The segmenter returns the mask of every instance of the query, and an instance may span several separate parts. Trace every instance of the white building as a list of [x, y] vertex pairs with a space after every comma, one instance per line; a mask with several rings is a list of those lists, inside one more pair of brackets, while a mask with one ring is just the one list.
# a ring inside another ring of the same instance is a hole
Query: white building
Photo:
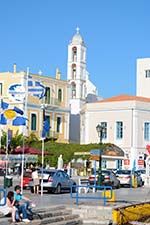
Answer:
[[150, 58], [144, 58], [142, 59], [138, 59], [137, 62], [137, 83], [136, 94], [137, 96], [141, 96], [150, 98]]
[[133, 160], [136, 159], [136, 168], [143, 158], [144, 160], [144, 154], [146, 151], [146, 146], [150, 140], [150, 98], [139, 97], [135, 96], [121, 95], [99, 101], [99, 102], [85, 104], [81, 112], [81, 144], [97, 143], [100, 141], [95, 127], [99, 124], [105, 127], [103, 134], [102, 143], [112, 143], [120, 147], [125, 152], [125, 157], [130, 163], [128, 167], [132, 168]]
[[82, 107], [86, 102], [87, 101], [92, 101], [96, 100], [97, 90], [96, 88], [89, 79], [89, 73], [87, 72], [86, 63], [86, 47], [84, 41], [79, 32], [79, 28], [77, 28], [77, 32], [76, 33], [73, 37], [69, 45], [68, 46], [68, 66], [67, 79], [70, 86], [70, 93], [69, 98], [71, 114], [70, 119], [70, 141], [79, 143], [80, 141], [80, 111]]

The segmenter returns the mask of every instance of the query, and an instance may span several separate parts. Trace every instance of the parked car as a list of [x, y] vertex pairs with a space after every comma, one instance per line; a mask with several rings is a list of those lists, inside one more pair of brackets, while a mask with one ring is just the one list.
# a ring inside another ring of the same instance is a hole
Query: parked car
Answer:
[[[131, 186], [132, 182], [132, 171], [130, 170], [118, 170], [116, 173], [117, 178], [120, 180], [120, 185], [123, 186]], [[134, 172], [135, 177], [137, 180], [137, 186], [140, 187], [142, 186], [142, 179], [140, 175], [135, 171]]]
[[25, 189], [29, 188], [29, 184], [32, 180], [32, 172], [24, 172], [23, 177], [23, 189]]
[[146, 175], [146, 170], [144, 169], [140, 169], [136, 171], [141, 177], [142, 179], [142, 183], [144, 186]]
[[[70, 191], [71, 190], [71, 186], [74, 185], [73, 190], [72, 188], [73, 193], [76, 189], [75, 187], [76, 183], [75, 181], [71, 179], [67, 173], [61, 170], [50, 169], [48, 170], [44, 169], [43, 172], [43, 190], [47, 190], [47, 192], [60, 193], [64, 190]], [[42, 170], [39, 170], [40, 185], [39, 189], [41, 189], [42, 174]], [[30, 188], [32, 193], [34, 192], [33, 187], [33, 181], [29, 183]]]
[[[112, 186], [114, 188], [120, 188], [120, 182], [117, 178], [114, 172], [110, 170], [102, 170], [102, 185], [107, 186]], [[89, 178], [89, 183], [90, 185], [94, 185], [95, 181], [95, 175], [91, 175]], [[98, 183], [98, 171], [96, 174], [96, 186]]]

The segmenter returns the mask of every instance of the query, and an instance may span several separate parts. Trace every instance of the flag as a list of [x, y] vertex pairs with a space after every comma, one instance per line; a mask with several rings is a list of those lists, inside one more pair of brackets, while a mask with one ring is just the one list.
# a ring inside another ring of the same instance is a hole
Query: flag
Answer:
[[32, 76], [30, 74], [28, 77], [28, 93], [33, 96], [38, 97], [40, 99], [42, 99], [45, 95], [46, 88], [45, 87], [40, 81], [37, 81], [33, 80]]
[[26, 120], [28, 120], [24, 117], [23, 116], [24, 112], [19, 108], [15, 106], [14, 107], [7, 103], [2, 101], [1, 99], [1, 108], [2, 110], [0, 116], [0, 124], [3, 125], [9, 124], [13, 126], [27, 125], [26, 124]]
[[50, 129], [50, 125], [48, 120], [44, 120], [46, 121], [43, 121], [43, 128], [42, 133], [42, 137], [45, 138]]
[[50, 125], [49, 120], [46, 116], [45, 113], [45, 109], [43, 109], [43, 127], [42, 134], [42, 138], [45, 138], [50, 129]]

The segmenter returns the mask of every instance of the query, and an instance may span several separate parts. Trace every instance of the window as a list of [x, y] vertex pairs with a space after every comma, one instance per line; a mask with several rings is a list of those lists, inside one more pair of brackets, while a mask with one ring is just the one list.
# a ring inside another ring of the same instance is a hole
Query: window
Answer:
[[145, 70], [145, 76], [146, 78], [150, 78], [150, 70]]
[[36, 130], [36, 114], [32, 113], [31, 116], [31, 130], [34, 131]]
[[122, 139], [123, 137], [123, 122], [121, 121], [117, 121], [116, 124], [116, 139]]
[[72, 64], [72, 79], [76, 79], [76, 64]]
[[118, 160], [116, 160], [116, 169], [122, 169], [122, 160], [120, 159]]
[[102, 139], [106, 139], [107, 137], [107, 122], [101, 122], [100, 125], [101, 123], [102, 131]]
[[102, 168], [105, 169], [107, 168], [107, 160], [106, 159], [102, 159]]
[[56, 130], [59, 134], [61, 130], [61, 117], [57, 117], [57, 126]]
[[72, 49], [72, 59], [75, 63], [77, 60], [77, 49], [78, 48], [74, 47]]
[[50, 88], [48, 87], [46, 87], [45, 99], [45, 103], [50, 104]]
[[71, 87], [72, 98], [76, 98], [76, 85], [77, 84], [73, 83], [72, 82]]
[[149, 141], [150, 139], [150, 122], [145, 122], [144, 125], [144, 140]]
[[60, 88], [58, 91], [58, 101], [61, 102], [62, 102], [62, 90]]
[[2, 87], [2, 83], [0, 83], [0, 95], [2, 95], [2, 90], [3, 92]]

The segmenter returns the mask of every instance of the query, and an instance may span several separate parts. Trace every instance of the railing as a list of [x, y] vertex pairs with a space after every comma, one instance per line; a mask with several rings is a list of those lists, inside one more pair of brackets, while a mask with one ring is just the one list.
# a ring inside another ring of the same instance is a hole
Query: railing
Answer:
[[0, 188], [0, 206], [4, 206], [6, 203], [6, 190], [2, 188]]
[[[75, 198], [76, 199], [76, 203], [78, 206], [79, 202], [79, 199], [92, 199], [99, 200], [97, 199], [103, 200], [103, 205], [106, 206], [107, 201], [111, 199], [112, 199], [113, 195], [113, 193], [112, 186], [107, 186], [91, 185], [73, 185], [71, 186], [71, 190], [70, 192], [71, 198]], [[92, 189], [94, 188], [96, 190], [100, 190], [104, 191], [99, 193], [102, 195], [96, 196], [94, 193], [94, 196], [88, 195], [88, 191], [85, 191], [86, 195], [80, 195], [81, 192], [79, 191], [83, 188], [84, 189], [90, 190], [88, 189]], [[109, 189], [110, 193], [109, 195], [105, 192], [108, 192]]]

